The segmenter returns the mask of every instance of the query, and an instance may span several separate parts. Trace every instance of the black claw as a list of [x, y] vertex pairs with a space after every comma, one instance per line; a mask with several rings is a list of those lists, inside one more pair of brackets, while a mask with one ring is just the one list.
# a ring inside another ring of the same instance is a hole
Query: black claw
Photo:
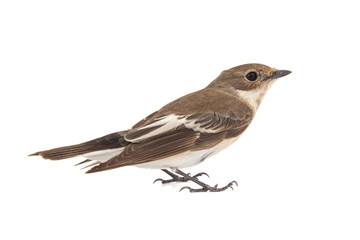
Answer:
[[234, 183], [237, 187], [238, 185], [239, 184], [235, 181], [233, 181], [228, 184], [228, 185], [232, 186]]
[[178, 191], [180, 192], [185, 189], [189, 189], [190, 192], [191, 190], [191, 188], [187, 186], [183, 187]]
[[153, 184], [157, 182], [158, 181], [159, 181], [163, 182], [164, 180], [160, 178], [159, 178], [155, 180], [154, 179]]
[[193, 176], [194, 177], [196, 178], [201, 176], [204, 175], [208, 177], [209, 179], [210, 177], [207, 173], [203, 172], [202, 172], [200, 173], [199, 173]]

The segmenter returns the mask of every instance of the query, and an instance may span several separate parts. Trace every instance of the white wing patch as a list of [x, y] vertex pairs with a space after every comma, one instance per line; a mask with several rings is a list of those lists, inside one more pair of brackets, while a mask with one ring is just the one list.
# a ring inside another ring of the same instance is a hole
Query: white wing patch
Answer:
[[200, 123], [196, 123], [196, 119], [192, 119], [190, 120], [186, 119], [184, 124], [186, 128], [191, 129], [198, 132], [205, 133], [214, 133], [218, 131], [216, 130], [202, 128]]
[[182, 125], [189, 129], [191, 129], [197, 132], [203, 132], [212, 133], [217, 131], [215, 130], [214, 130], [202, 128], [200, 123], [196, 123], [196, 119], [190, 119], [190, 120], [186, 118], [188, 116], [184, 115], [178, 115], [173, 114], [165, 116], [164, 116], [147, 125], [137, 129], [138, 131], [153, 127], [160, 126], [160, 127], [150, 132], [140, 136], [136, 138], [127, 139], [125, 135], [125, 140], [129, 141], [134, 143], [139, 142], [154, 136], [176, 129], [180, 126]]
[[131, 139], [127, 139], [125, 135], [125, 140], [132, 142], [138, 142], [143, 140], [163, 133], [176, 128], [181, 125], [184, 124], [184, 116], [181, 116], [172, 114], [170, 115], [164, 116], [158, 119], [155, 119], [155, 122], [152, 123], [138, 129], [136, 130], [142, 130], [153, 127], [160, 126], [162, 126], [152, 131], [137, 138]]

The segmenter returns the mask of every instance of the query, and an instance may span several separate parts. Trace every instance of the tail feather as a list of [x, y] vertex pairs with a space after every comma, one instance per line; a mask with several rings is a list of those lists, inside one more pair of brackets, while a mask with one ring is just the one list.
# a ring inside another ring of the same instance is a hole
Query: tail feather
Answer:
[[78, 144], [80, 145], [75, 145], [63, 147], [56, 148], [49, 150], [41, 151], [28, 155], [31, 156], [40, 156], [44, 158], [44, 159], [59, 160], [73, 157], [81, 155], [86, 153], [91, 152], [91, 148], [85, 144]]
[[74, 165], [75, 166], [76, 166], [89, 162], [93, 161], [89, 159], [87, 159]]
[[81, 168], [81, 170], [94, 166], [99, 164], [102, 162], [96, 161], [95, 161], [89, 165], [86, 166]]
[[40, 156], [46, 159], [55, 160], [59, 160], [83, 155], [89, 153], [97, 151], [120, 148], [124, 147], [130, 143], [123, 139], [122, 132], [116, 132], [90, 141], [79, 144], [69, 146], [61, 147], [43, 151], [41, 151], [28, 155], [31, 156]]

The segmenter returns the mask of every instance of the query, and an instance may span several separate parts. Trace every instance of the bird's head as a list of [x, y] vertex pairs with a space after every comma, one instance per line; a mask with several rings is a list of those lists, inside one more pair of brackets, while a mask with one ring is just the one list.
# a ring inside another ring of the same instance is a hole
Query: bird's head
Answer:
[[283, 77], [291, 73], [291, 71], [285, 70], [278, 70], [267, 66], [262, 64], [247, 64], [234, 67], [229, 69], [222, 72], [219, 77], [214, 80], [209, 86], [226, 87], [232, 87], [237, 90], [252, 90], [260, 88], [265, 88], [269, 85], [275, 80], [279, 78]]
[[263, 97], [267, 91], [276, 79], [283, 77], [291, 73], [291, 71], [285, 70], [278, 70], [267, 66], [262, 64], [246, 64], [235, 67], [229, 69], [222, 72], [208, 87], [210, 88], [214, 87], [219, 89], [223, 89], [226, 91], [231, 91], [235, 93], [242, 99], [246, 101], [256, 109], [257, 109]]

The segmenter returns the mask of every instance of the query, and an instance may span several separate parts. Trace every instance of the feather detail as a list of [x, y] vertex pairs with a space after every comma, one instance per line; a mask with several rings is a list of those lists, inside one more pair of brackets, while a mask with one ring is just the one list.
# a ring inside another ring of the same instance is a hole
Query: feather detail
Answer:
[[87, 159], [74, 165], [75, 166], [76, 166], [89, 162], [93, 161], [89, 159]]
[[105, 150], [118, 149], [123, 147], [129, 144], [129, 142], [125, 141], [122, 135], [125, 132], [116, 132], [90, 141], [79, 144], [68, 146], [42, 151], [37, 152], [29, 155], [30, 156], [40, 156], [46, 159], [54, 160], [58, 160], [75, 157], [80, 156], [91, 153]]
[[81, 170], [94, 166], [99, 164], [102, 162], [96, 161], [86, 166], [81, 168]]

